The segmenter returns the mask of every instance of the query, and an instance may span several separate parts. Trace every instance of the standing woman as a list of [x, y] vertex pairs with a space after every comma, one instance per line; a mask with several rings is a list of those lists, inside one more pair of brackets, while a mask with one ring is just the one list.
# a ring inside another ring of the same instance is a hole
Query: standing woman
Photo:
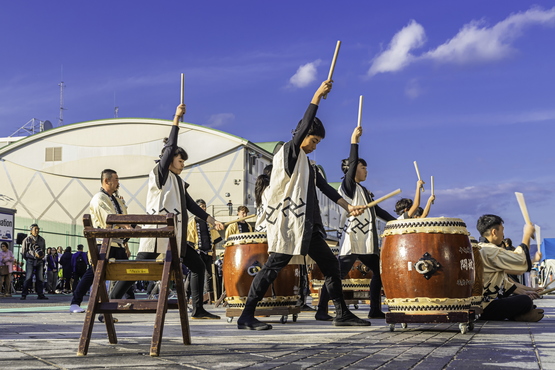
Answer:
[[70, 284], [72, 275], [72, 266], [71, 262], [72, 260], [72, 256], [71, 247], [67, 246], [65, 250], [59, 261], [62, 269], [62, 285], [63, 293], [71, 293], [71, 288]]
[[6, 282], [5, 297], [12, 297], [11, 290], [11, 280], [13, 268], [13, 264], [15, 260], [13, 253], [9, 250], [8, 245], [5, 241], [1, 243], [0, 260], [0, 266], [7, 266], [7, 274], [0, 275], [0, 291], [4, 282]]
[[[341, 223], [342, 227], [340, 241], [339, 263], [342, 278], [346, 277], [357, 258], [373, 272], [370, 287], [370, 305], [369, 318], [386, 318], [381, 309], [381, 290], [382, 284], [380, 275], [378, 230], [376, 222], [377, 216], [387, 221], [395, 220], [395, 218], [377, 205], [367, 209], [360, 215], [355, 217], [344, 212]], [[342, 170], [345, 176], [338, 191], [348, 202], [355, 206], [365, 205], [373, 201], [373, 195], [360, 183], [366, 180], [368, 174], [367, 162], [358, 156], [359, 143], [362, 132], [362, 127], [356, 127], [352, 133], [349, 159], [342, 160]], [[316, 320], [328, 320], [332, 318], [327, 313], [328, 292], [323, 286], [316, 316]]]
[[[188, 211], [202, 220], [213, 226], [218, 230], [224, 230], [224, 225], [216, 220], [202, 209], [191, 197], [187, 192], [188, 184], [179, 177], [184, 168], [184, 162], [188, 159], [188, 155], [184, 149], [177, 146], [180, 119], [185, 114], [186, 106], [182, 104], [177, 107], [170, 134], [162, 150], [160, 159], [149, 175], [148, 189], [146, 207], [149, 214], [165, 214], [169, 211], [175, 214], [177, 218], [176, 231], [176, 238], [180, 256], [184, 256], [183, 263], [191, 272], [191, 286], [193, 306], [192, 319], [220, 319], [220, 317], [210, 313], [204, 309], [202, 297], [204, 283], [205, 265], [198, 253], [187, 243], [187, 233]], [[161, 253], [166, 253], [168, 239], [141, 238], [137, 259], [154, 259]], [[121, 298], [129, 286], [129, 282], [118, 282], [110, 298]]]
[[59, 260], [56, 248], [49, 248], [50, 250], [47, 256], [47, 288], [51, 294], [55, 293], [58, 280], [58, 266]]

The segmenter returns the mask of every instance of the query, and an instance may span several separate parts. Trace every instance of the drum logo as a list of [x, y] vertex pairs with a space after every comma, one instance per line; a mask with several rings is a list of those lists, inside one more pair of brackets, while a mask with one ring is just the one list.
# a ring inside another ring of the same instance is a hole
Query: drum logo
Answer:
[[247, 268], [247, 272], [250, 276], [254, 276], [261, 270], [262, 266], [258, 261], [255, 261], [252, 265]]

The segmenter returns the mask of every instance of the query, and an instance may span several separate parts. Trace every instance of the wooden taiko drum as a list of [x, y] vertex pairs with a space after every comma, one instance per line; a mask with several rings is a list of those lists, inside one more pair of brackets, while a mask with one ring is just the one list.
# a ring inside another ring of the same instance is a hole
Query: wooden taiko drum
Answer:
[[390, 312], [401, 312], [415, 314], [424, 314], [468, 311], [470, 307], [472, 289], [475, 279], [474, 258], [465, 223], [458, 218], [435, 218], [409, 219], [389, 221], [384, 229], [381, 259], [381, 277]]
[[[226, 301], [229, 308], [243, 308], [245, 304], [252, 281], [269, 257], [267, 240], [265, 233], [254, 232], [231, 235], [225, 244], [223, 267], [223, 275], [226, 294]], [[266, 293], [262, 301], [257, 304], [257, 308], [271, 308], [287, 306], [295, 306], [298, 298], [300, 279], [299, 265], [288, 265], [279, 272], [278, 276]]]

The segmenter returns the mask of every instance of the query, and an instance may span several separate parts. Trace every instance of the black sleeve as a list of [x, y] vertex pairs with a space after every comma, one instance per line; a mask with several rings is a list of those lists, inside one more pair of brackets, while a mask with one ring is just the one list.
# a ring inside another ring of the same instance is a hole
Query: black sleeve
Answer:
[[355, 178], [357, 169], [358, 161], [358, 144], [351, 144], [349, 159], [348, 160], [349, 168], [343, 180], [342, 184], [342, 188], [347, 196], [349, 198], [353, 199], [356, 189], [356, 185]]
[[316, 175], [316, 185], [322, 192], [322, 193], [335, 203], [337, 203], [338, 200], [342, 198], [340, 194], [331, 186], [330, 186], [324, 178], [317, 169], [315, 169]]
[[192, 214], [201, 219], [204, 221], [209, 217], [209, 214], [204, 211], [191, 197], [187, 192], [186, 197], [186, 204], [187, 210], [191, 212]]
[[319, 106], [311, 103], [308, 107], [301, 122], [299, 129], [294, 133], [292, 140], [288, 142], [284, 145], [285, 155], [285, 170], [290, 177], [295, 167], [298, 156], [300, 151], [300, 147], [304, 139], [307, 135], [313, 121], [316, 115]]
[[524, 253], [526, 257], [527, 263], [527, 272], [530, 272], [532, 267], [532, 263], [530, 255], [528, 246], [526, 244], [522, 243], [519, 245], [524, 251]]
[[381, 218], [386, 221], [390, 221], [398, 219], [397, 218], [393, 216], [383, 209], [377, 205], [373, 207], [375, 208], [376, 216]]
[[171, 131], [166, 144], [165, 145], [166, 149], [161, 157], [156, 169], [157, 183], [158, 188], [161, 189], [167, 180], [169, 173], [169, 167], [173, 160], [173, 155], [177, 147], [177, 142], [179, 129], [179, 125], [172, 125]]

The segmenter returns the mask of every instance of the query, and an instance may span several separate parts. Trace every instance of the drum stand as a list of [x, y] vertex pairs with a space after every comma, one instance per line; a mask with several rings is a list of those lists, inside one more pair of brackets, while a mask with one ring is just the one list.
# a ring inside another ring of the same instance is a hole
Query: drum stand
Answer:
[[[84, 235], [87, 239], [93, 265], [95, 270], [93, 283], [78, 349], [77, 355], [82, 356], [87, 354], [90, 342], [94, 321], [96, 314], [104, 314], [108, 339], [111, 344], [118, 344], [112, 313], [132, 313], [139, 314], [152, 313], [156, 314], [150, 351], [150, 356], [159, 356], [165, 317], [168, 309], [178, 309], [180, 318], [183, 343], [188, 346], [191, 342], [182, 270], [178, 254], [174, 227], [176, 220], [174, 214], [160, 215], [112, 215], [108, 216], [106, 222], [108, 229], [101, 229], [93, 228], [90, 215], [83, 215]], [[112, 238], [122, 239], [131, 237], [148, 238], [169, 238], [169, 243], [163, 261], [147, 260], [140, 261], [118, 260], [107, 260]], [[158, 300], [143, 299], [139, 300], [126, 299], [110, 300], [106, 288], [106, 280], [117, 281], [160, 280], [160, 290]], [[127, 229], [114, 229], [113, 226], [122, 224], [158, 225], [158, 228]], [[177, 293], [177, 299], [168, 299], [170, 280], [174, 280]], [[97, 238], [103, 239], [99, 252], [97, 246]]]

